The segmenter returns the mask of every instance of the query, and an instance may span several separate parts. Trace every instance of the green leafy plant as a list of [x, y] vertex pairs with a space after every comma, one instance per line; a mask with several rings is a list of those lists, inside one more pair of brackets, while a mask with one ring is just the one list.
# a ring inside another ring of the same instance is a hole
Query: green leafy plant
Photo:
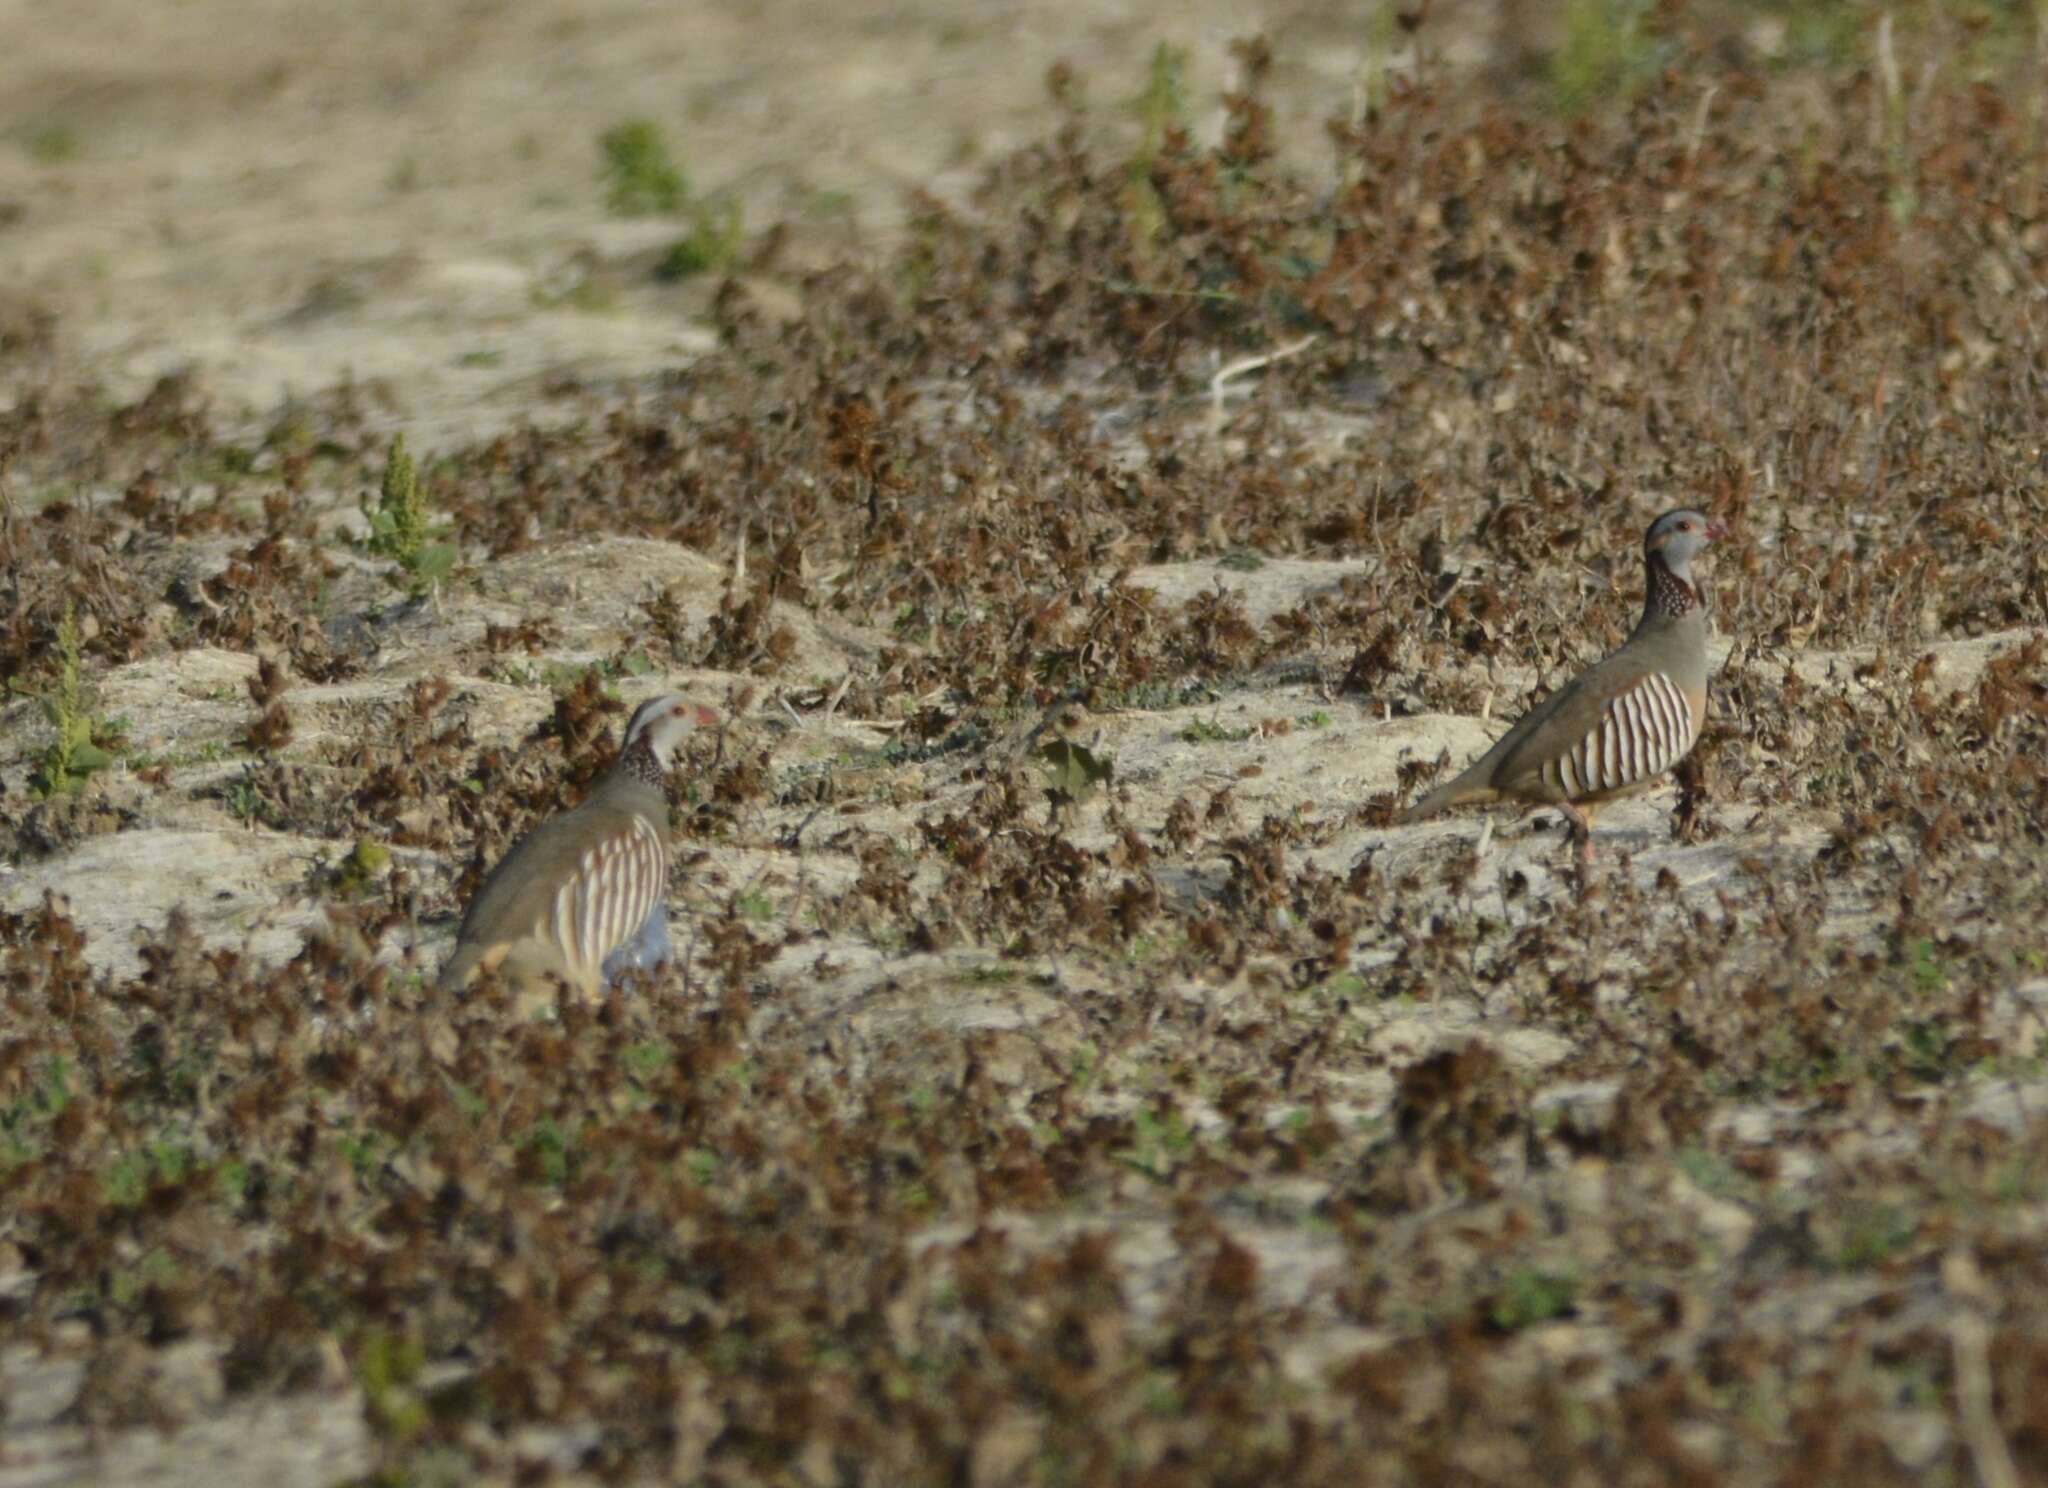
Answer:
[[1160, 42], [1149, 61], [1145, 84], [1130, 106], [1139, 122], [1141, 135], [1138, 147], [1126, 164], [1125, 213], [1127, 231], [1134, 249], [1144, 249], [1165, 230], [1167, 211], [1151, 175], [1173, 131], [1184, 126], [1187, 112], [1182, 82], [1188, 58], [1186, 50]]
[[674, 161], [658, 126], [648, 120], [631, 120], [616, 125], [600, 136], [609, 211], [627, 217], [669, 214], [680, 210], [689, 196], [688, 180]]
[[689, 232], [670, 247], [657, 268], [657, 277], [670, 281], [679, 281], [704, 272], [723, 272], [737, 261], [745, 239], [743, 207], [736, 201], [728, 201], [718, 207], [708, 203], [691, 203], [687, 213], [690, 223]]
[[1095, 754], [1086, 748], [1067, 740], [1053, 740], [1039, 749], [1039, 759], [1050, 771], [1054, 787], [1078, 802], [1085, 800], [1100, 786], [1114, 779], [1114, 764], [1112, 756]]
[[574, 1124], [565, 1125], [547, 1116], [534, 1125], [519, 1144], [518, 1161], [521, 1173], [527, 1180], [557, 1190], [571, 1179], [584, 1153]]
[[197, 1163], [196, 1155], [187, 1144], [165, 1140], [148, 1142], [121, 1155], [103, 1175], [102, 1186], [108, 1202], [120, 1206], [135, 1206], [147, 1199], [153, 1185], [176, 1185]]
[[1563, 11], [1564, 37], [1550, 64], [1552, 94], [1557, 108], [1567, 115], [1577, 115], [1610, 98], [1632, 96], [1654, 79], [1663, 51], [1651, 30], [1651, 6], [1644, 0], [1569, 0]]
[[50, 125], [37, 130], [27, 139], [26, 148], [31, 158], [37, 165], [52, 166], [68, 163], [81, 155], [82, 147], [76, 131], [61, 125]]
[[401, 1446], [419, 1436], [429, 1423], [428, 1411], [417, 1387], [425, 1361], [424, 1349], [415, 1335], [400, 1336], [383, 1327], [366, 1327], [355, 1343], [355, 1373], [363, 1392], [365, 1416], [379, 1439]]
[[0, 1173], [37, 1156], [45, 1150], [46, 1131], [50, 1123], [70, 1104], [75, 1094], [72, 1066], [63, 1056], [52, 1056], [45, 1063], [41, 1077], [29, 1083], [23, 1093], [7, 1104], [0, 1106]]
[[1909, 968], [1915, 992], [1925, 996], [1934, 994], [1947, 990], [1948, 980], [1940, 960], [1935, 942], [1929, 937], [1918, 937], [1909, 942]]
[[1142, 1109], [1133, 1113], [1131, 1119], [1131, 1142], [1116, 1155], [1129, 1168], [1157, 1181], [1166, 1181], [1178, 1165], [1194, 1148], [1194, 1134], [1178, 1112], [1169, 1111], [1162, 1115]]
[[359, 836], [348, 854], [342, 858], [335, 871], [334, 885], [337, 893], [345, 898], [358, 898], [374, 890], [378, 880], [389, 866], [390, 858], [388, 849], [366, 836]]
[[42, 697], [43, 710], [57, 737], [40, 753], [29, 783], [32, 791], [45, 798], [81, 788], [93, 773], [114, 762], [114, 741], [125, 729], [119, 721], [107, 721], [91, 713], [84, 702], [82, 678], [82, 637], [72, 609], [67, 605], [57, 636], [57, 675], [54, 687]]
[[669, 247], [656, 268], [657, 278], [676, 282], [705, 272], [722, 272], [737, 261], [745, 239], [743, 207], [737, 201], [700, 199], [692, 194], [687, 176], [675, 160], [659, 127], [648, 120], [633, 120], [616, 125], [601, 136], [607, 208], [615, 215], [627, 217], [676, 216], [687, 222], [688, 232]]
[[1897, 1204], [1868, 1201], [1850, 1203], [1829, 1227], [1835, 1244], [1823, 1247], [1828, 1261], [1840, 1271], [1856, 1271], [1880, 1266], [1904, 1254], [1919, 1236], [1920, 1222]]
[[377, 505], [362, 507], [371, 529], [365, 547], [371, 554], [392, 559], [399, 567], [398, 581], [412, 599], [425, 596], [453, 572], [458, 555], [455, 544], [439, 540], [449, 529], [432, 526], [414, 462], [405, 447], [402, 435], [393, 439], [383, 473]]
[[1510, 1272], [1502, 1291], [1489, 1303], [1487, 1319], [1499, 1332], [1510, 1333], [1566, 1315], [1573, 1309], [1577, 1279], [1567, 1272], [1551, 1272], [1524, 1266]]
[[244, 825], [256, 826], [266, 819], [266, 807], [261, 788], [252, 773], [246, 771], [241, 778], [224, 784], [221, 797], [231, 817]]

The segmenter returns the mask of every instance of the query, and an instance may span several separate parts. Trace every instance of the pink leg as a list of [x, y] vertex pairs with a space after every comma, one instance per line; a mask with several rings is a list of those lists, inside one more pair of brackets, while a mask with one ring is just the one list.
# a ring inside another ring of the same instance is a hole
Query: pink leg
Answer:
[[1589, 805], [1583, 808], [1570, 802], [1559, 802], [1560, 808], [1569, 820], [1569, 836], [1577, 842], [1579, 860], [1582, 866], [1590, 866], [1594, 857], [1591, 839], [1591, 825], [1595, 808]]

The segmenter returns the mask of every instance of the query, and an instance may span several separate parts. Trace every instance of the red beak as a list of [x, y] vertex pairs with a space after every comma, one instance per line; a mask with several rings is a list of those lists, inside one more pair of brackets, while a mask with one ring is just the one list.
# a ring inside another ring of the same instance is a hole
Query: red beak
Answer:
[[697, 705], [694, 709], [696, 727], [713, 728], [718, 726], [721, 720], [716, 710], [707, 706]]
[[1710, 540], [1717, 540], [1725, 538], [1728, 534], [1728, 528], [1721, 523], [1710, 520], [1705, 530], [1705, 536]]

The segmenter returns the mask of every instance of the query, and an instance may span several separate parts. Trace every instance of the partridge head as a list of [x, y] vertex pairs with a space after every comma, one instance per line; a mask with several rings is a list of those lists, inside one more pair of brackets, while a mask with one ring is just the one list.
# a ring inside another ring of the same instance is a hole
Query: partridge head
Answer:
[[1694, 558], [1725, 531], [1699, 510], [1684, 507], [1659, 516], [1644, 535], [1645, 603], [1638, 625], [1620, 648], [1536, 705], [1476, 763], [1411, 806], [1399, 820], [1414, 821], [1456, 805], [1510, 800], [1561, 807], [1572, 823], [1582, 861], [1591, 859], [1590, 826], [1594, 813], [1605, 802], [1650, 788], [1691, 750], [1704, 722], [1708, 670], [1706, 613], [1691, 570]]
[[628, 970], [653, 965], [669, 956], [665, 902], [669, 859], [666, 801], [661, 784], [680, 744], [694, 728], [716, 726], [717, 713], [676, 693], [644, 702], [630, 717], [619, 754], [578, 807], [547, 819], [521, 839], [490, 873], [465, 913], [454, 952], [438, 980], [443, 990], [459, 990], [483, 972], [495, 972], [521, 999], [548, 994], [557, 979], [588, 1000]]

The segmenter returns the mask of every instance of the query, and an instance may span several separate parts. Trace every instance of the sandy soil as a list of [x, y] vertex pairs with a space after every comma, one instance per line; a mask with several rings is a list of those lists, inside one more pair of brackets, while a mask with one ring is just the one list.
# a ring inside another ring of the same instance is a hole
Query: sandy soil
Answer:
[[[1064, 59], [1085, 72], [1097, 103], [1134, 95], [1157, 43], [1186, 47], [1188, 96], [1213, 97], [1230, 70], [1229, 41], [1261, 29], [1275, 44], [1283, 133], [1309, 142], [1325, 116], [1350, 109], [1365, 67], [1400, 56], [1345, 6], [1322, 4], [1152, 6], [1109, 3], [870, 5], [590, 2], [324, 5], [238, 0], [174, 7], [88, 2], [13, 5], [0, 66], [0, 289], [59, 318], [62, 369], [129, 398], [170, 369], [195, 369], [222, 411], [269, 415], [282, 400], [353, 378], [379, 390], [384, 416], [430, 447], [574, 411], [564, 378], [600, 383], [675, 366], [708, 346], [700, 291], [664, 289], [645, 272], [674, 224], [607, 218], [597, 178], [599, 134], [624, 118], [649, 118], [666, 130], [696, 191], [739, 200], [751, 226], [790, 222], [804, 251], [838, 253], [889, 237], [912, 190], [961, 195], [986, 161], [1042, 128], [1047, 68]], [[1457, 48], [1463, 61], [1486, 56], [1492, 11], [1477, 6]]]

